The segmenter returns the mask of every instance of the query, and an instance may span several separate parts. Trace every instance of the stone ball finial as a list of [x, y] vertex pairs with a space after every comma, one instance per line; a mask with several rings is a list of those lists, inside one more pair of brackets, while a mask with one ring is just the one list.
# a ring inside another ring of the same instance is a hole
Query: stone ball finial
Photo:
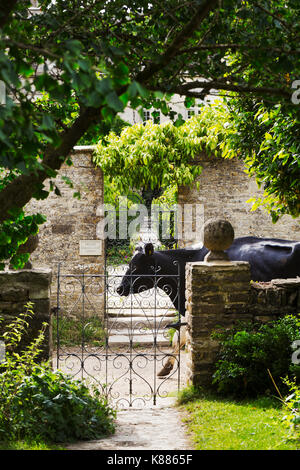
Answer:
[[228, 255], [223, 251], [230, 247], [234, 239], [234, 230], [230, 222], [224, 219], [218, 218], [209, 219], [204, 225], [203, 230], [203, 244], [209, 251], [205, 258], [205, 261], [228, 260]]

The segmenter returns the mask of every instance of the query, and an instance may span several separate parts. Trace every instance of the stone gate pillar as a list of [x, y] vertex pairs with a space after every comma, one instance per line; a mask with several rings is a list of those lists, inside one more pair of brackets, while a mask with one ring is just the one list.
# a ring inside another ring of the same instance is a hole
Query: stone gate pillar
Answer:
[[231, 244], [234, 238], [234, 233], [230, 223], [221, 219], [208, 220], [204, 227], [204, 244], [210, 251], [203, 262], [188, 263], [186, 267], [186, 312], [187, 330], [188, 378], [188, 383], [197, 386], [206, 386], [210, 384], [219, 347], [218, 342], [211, 338], [211, 334], [218, 326], [225, 327], [230, 327], [238, 320], [249, 320], [251, 315], [247, 307], [250, 300], [250, 265], [246, 262], [230, 261], [224, 252]]
[[47, 325], [44, 334], [44, 340], [40, 347], [41, 353], [38, 358], [46, 361], [52, 358], [52, 330], [50, 310], [50, 290], [52, 273], [50, 269], [26, 269], [17, 271], [13, 270], [7, 271], [0, 271], [0, 317], [1, 321], [0, 328], [0, 339], [1, 339], [7, 325], [17, 318], [20, 314], [26, 311], [25, 305], [30, 301], [33, 305], [32, 309], [34, 313], [33, 317], [28, 321], [29, 325], [21, 339], [18, 350], [18, 352], [22, 352], [38, 335], [45, 322]]

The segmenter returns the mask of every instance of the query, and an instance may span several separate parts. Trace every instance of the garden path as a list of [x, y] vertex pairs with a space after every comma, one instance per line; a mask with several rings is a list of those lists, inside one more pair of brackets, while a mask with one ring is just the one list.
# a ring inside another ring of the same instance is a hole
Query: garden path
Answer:
[[92, 441], [75, 443], [67, 446], [68, 450], [192, 450], [193, 446], [185, 424], [182, 421], [183, 417], [181, 413], [169, 403], [158, 407], [147, 409], [138, 410], [134, 409], [128, 409], [118, 412], [117, 416], [116, 431], [114, 435], [105, 438]]
[[[132, 407], [118, 410], [116, 420], [116, 431], [114, 435], [100, 439], [86, 442], [79, 442], [66, 446], [70, 450], [192, 450], [193, 446], [181, 413], [175, 406], [178, 387], [177, 373], [167, 379], [161, 380], [161, 390], [158, 384], [159, 393], [157, 397], [157, 403], [154, 407], [151, 401], [143, 401], [141, 408]], [[150, 299], [155, 298], [156, 305], [163, 305], [162, 315], [168, 322], [174, 318], [174, 311], [167, 295], [159, 291], [156, 298], [150, 291]], [[126, 309], [125, 304], [117, 313], [118, 321], [123, 321], [119, 311], [123, 311], [124, 331], [128, 323], [128, 317], [132, 316], [132, 306], [140, 316], [144, 314], [140, 301], [136, 306], [133, 299], [127, 299], [130, 308]], [[186, 382], [186, 354], [182, 351], [180, 365], [180, 388], [184, 387]], [[153, 364], [149, 361], [143, 368], [143, 378], [150, 381], [153, 376]], [[118, 392], [125, 397], [128, 393], [128, 383], [124, 381], [118, 384]], [[122, 345], [123, 340], [121, 336], [123, 331], [112, 331], [116, 344]], [[143, 380], [135, 384], [135, 392], [137, 396], [143, 396]], [[114, 317], [113, 307], [119, 304], [112, 294], [109, 316]], [[159, 338], [162, 346], [166, 338]], [[98, 368], [90, 364], [91, 370]], [[163, 304], [156, 301], [161, 297]], [[112, 375], [117, 370], [112, 368]], [[121, 272], [124, 267], [119, 267]], [[160, 315], [156, 310], [155, 315]], [[153, 342], [153, 336], [149, 341]], [[142, 341], [140, 336], [138, 341]]]

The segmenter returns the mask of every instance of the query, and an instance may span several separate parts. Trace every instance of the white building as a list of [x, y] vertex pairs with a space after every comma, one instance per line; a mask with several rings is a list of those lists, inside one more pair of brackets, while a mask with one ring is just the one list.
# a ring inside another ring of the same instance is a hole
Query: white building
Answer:
[[[143, 109], [142, 117], [139, 110], [128, 107], [123, 111], [125, 112], [119, 114], [119, 117], [125, 121], [133, 125], [134, 124], [142, 123], [151, 120], [156, 123], [159, 124], [170, 121], [170, 117], [163, 114], [160, 110], [152, 108], [150, 109]], [[200, 108], [198, 106], [205, 103], [213, 100], [215, 96], [208, 96], [203, 100], [195, 100], [195, 106], [190, 108], [186, 108], [184, 104], [184, 97], [178, 95], [174, 95], [171, 99], [169, 105], [172, 111], [174, 111], [177, 115], [181, 115], [184, 120], [186, 120], [190, 118], [194, 115], [199, 113]], [[154, 115], [151, 113], [155, 113]]]

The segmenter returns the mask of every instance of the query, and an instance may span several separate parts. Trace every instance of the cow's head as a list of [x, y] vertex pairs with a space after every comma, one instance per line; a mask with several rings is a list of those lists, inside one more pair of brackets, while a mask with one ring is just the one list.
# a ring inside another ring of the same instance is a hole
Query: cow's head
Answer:
[[154, 287], [155, 261], [153, 243], [148, 243], [143, 247], [137, 247], [135, 252], [129, 264], [129, 266], [120, 284], [116, 290], [120, 296], [127, 296], [131, 293], [139, 293]]

